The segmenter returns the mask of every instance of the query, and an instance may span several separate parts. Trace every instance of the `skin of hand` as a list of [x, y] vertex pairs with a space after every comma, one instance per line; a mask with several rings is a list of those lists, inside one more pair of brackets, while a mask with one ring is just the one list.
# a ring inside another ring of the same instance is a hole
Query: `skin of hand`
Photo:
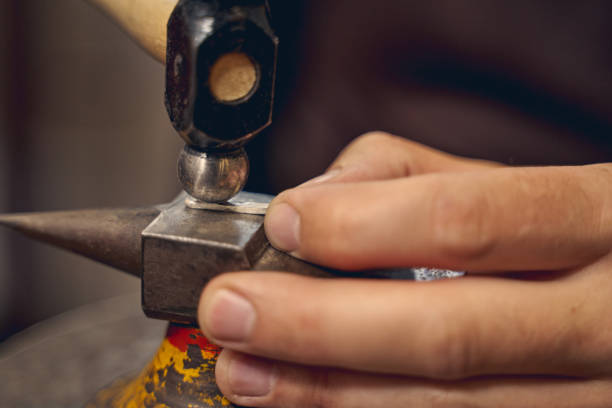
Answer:
[[279, 272], [231, 273], [216, 278], [204, 289], [199, 308], [200, 327], [208, 337], [224, 347], [215, 372], [220, 390], [235, 404], [258, 407], [496, 407], [612, 408], [612, 165], [517, 168], [452, 156], [382, 132], [362, 136], [345, 149], [324, 175], [283, 193], [274, 200], [265, 219], [266, 233], [274, 246], [306, 260], [331, 267], [350, 270], [414, 266], [427, 266], [469, 271], [464, 278], [431, 282], [307, 278]]

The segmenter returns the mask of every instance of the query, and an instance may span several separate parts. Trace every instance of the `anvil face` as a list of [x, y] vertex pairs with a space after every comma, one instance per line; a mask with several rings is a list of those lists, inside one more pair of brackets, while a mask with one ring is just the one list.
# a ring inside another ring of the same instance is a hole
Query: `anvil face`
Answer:
[[197, 305], [202, 289], [209, 280], [223, 272], [253, 269], [261, 256], [269, 246], [264, 233], [263, 224], [264, 217], [260, 215], [240, 214], [190, 209], [184, 204], [185, 195], [181, 195], [178, 199], [159, 215], [142, 233], [142, 254], [143, 258], [142, 289], [142, 301], [143, 309], [148, 316], [185, 323], [194, 323]]

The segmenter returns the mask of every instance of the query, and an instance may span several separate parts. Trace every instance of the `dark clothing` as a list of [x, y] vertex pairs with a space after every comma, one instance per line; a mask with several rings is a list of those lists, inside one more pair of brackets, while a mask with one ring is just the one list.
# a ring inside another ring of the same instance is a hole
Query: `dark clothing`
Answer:
[[[254, 189], [280, 190], [322, 172], [344, 145], [363, 132], [382, 129], [455, 154], [495, 160], [510, 164], [571, 164], [608, 161], [612, 156], [612, 1], [517, 1], [465, 0], [428, 1], [380, 0], [375, 2], [358, 0], [272, 0], [272, 13], [281, 41], [281, 51], [276, 114], [273, 127], [252, 146], [253, 169], [267, 168], [266, 174], [253, 175]], [[262, 185], [264, 177], [273, 184]]]

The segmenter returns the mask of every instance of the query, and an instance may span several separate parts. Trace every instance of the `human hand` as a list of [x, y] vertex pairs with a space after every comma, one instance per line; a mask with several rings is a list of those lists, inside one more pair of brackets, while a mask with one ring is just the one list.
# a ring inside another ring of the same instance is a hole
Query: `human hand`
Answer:
[[204, 291], [199, 308], [200, 326], [209, 338], [226, 348], [218, 361], [216, 376], [219, 387], [230, 400], [240, 405], [270, 407], [573, 407], [612, 407], [612, 166], [513, 168], [455, 157], [397, 138], [378, 133], [362, 137], [345, 149], [325, 176], [279, 195], [271, 205], [264, 225], [270, 241], [277, 247], [306, 260], [331, 267], [349, 269], [426, 266], [469, 271], [469, 276], [452, 280], [428, 282], [341, 279], [321, 280], [275, 272], [225, 274], [213, 280]]

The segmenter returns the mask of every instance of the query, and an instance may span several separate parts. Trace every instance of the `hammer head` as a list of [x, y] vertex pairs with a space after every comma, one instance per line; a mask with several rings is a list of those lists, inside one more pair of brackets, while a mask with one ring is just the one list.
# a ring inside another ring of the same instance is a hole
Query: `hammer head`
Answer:
[[168, 22], [168, 36], [165, 102], [172, 124], [189, 146], [202, 150], [230, 150], [238, 148], [271, 123], [275, 81], [278, 41], [270, 25], [267, 0], [180, 0]]

